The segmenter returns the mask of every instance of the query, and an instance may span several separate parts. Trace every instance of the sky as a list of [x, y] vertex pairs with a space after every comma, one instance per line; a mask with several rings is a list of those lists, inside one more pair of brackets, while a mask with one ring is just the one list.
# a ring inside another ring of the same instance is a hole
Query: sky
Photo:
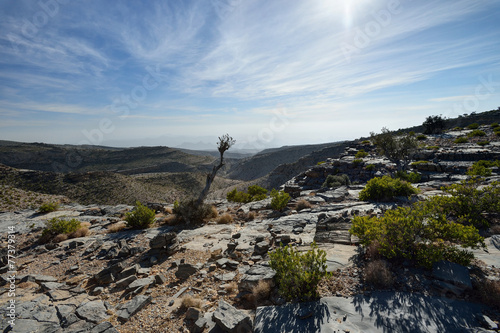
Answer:
[[285, 145], [321, 143], [355, 139], [386, 128], [396, 129], [419, 125], [430, 115], [450, 117], [495, 109], [500, 106], [500, 4], [497, 0], [435, 0], [431, 1], [393, 0], [173, 0], [165, 1], [1, 0], [0, 5], [0, 140], [69, 144], [92, 144], [122, 147], [154, 145], [215, 148], [217, 137], [227, 133], [236, 139], [238, 149], [260, 149]]

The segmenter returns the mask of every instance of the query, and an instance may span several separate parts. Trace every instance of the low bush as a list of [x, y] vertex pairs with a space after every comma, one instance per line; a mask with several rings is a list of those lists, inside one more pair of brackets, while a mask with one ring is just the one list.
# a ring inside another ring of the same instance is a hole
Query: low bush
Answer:
[[333, 188], [348, 185], [352, 184], [351, 183], [349, 178], [347, 174], [342, 174], [340, 175], [328, 175], [325, 181], [322, 186], [323, 187]]
[[480, 146], [485, 146], [490, 144], [490, 142], [488, 141], [481, 141], [476, 143]]
[[352, 163], [355, 165], [353, 166], [358, 166], [362, 164], [363, 164], [363, 160], [358, 158], [354, 159]]
[[473, 284], [478, 293], [480, 298], [483, 303], [490, 306], [500, 310], [500, 280], [491, 280], [487, 278], [483, 278]]
[[182, 298], [180, 308], [185, 310], [191, 307], [199, 309], [201, 309], [203, 304], [203, 300], [200, 298], [191, 295], [187, 295]]
[[229, 192], [226, 197], [228, 201], [235, 202], [246, 203], [254, 201], [259, 201], [267, 198], [267, 190], [261, 187], [256, 185], [252, 185], [247, 188], [247, 192], [239, 191], [238, 192], [236, 188]]
[[40, 240], [41, 243], [46, 243], [51, 241], [56, 242], [60, 242], [65, 240], [69, 238], [75, 238], [87, 236], [89, 232], [88, 228], [89, 224], [83, 224], [79, 221], [75, 219], [68, 220], [63, 218], [52, 218], [46, 222], [46, 225], [42, 233]]
[[368, 140], [363, 140], [361, 143], [361, 144], [365, 145], [369, 145], [372, 143]]
[[412, 186], [409, 182], [396, 178], [392, 178], [388, 176], [384, 176], [382, 177], [375, 177], [368, 181], [364, 189], [359, 193], [359, 199], [364, 201], [368, 200], [381, 201], [387, 201], [392, 199], [398, 196], [405, 196], [407, 197], [418, 193], [418, 190]]
[[363, 158], [368, 156], [368, 153], [363, 150], [365, 149], [361, 149], [356, 153], [355, 158], [359, 159], [357, 158]]
[[175, 201], [174, 204], [173, 212], [176, 216], [178, 221], [181, 223], [191, 224], [189, 223], [199, 224], [203, 223], [206, 219], [215, 218], [216, 216], [213, 209], [211, 205], [204, 203], [198, 205], [196, 199], [189, 199], [181, 202]]
[[421, 181], [421, 176], [419, 173], [415, 172], [411, 172], [409, 173], [401, 170], [396, 172], [395, 177], [396, 178], [407, 181], [411, 183], [417, 183]]
[[290, 246], [282, 247], [278, 248], [274, 251], [269, 253], [270, 259], [270, 267], [276, 272], [275, 279], [278, 286], [280, 295], [288, 301], [308, 301], [318, 297], [317, 287], [321, 279], [332, 275], [326, 271], [327, 267], [326, 262], [326, 252], [317, 248], [317, 244], [313, 243], [309, 251], [302, 253]]
[[267, 281], [260, 280], [257, 285], [253, 287], [251, 295], [251, 300], [254, 304], [256, 306], [263, 301], [268, 299], [270, 296], [271, 290], [272, 290], [271, 286], [271, 282]]
[[490, 127], [494, 129], [499, 127], [500, 125], [499, 126], [498, 122], [495, 122], [491, 124]]
[[468, 139], [464, 137], [458, 137], [458, 138], [454, 140], [454, 143], [458, 144], [463, 143], [468, 143]]
[[278, 191], [274, 188], [271, 192], [271, 208], [274, 210], [279, 211], [283, 211], [286, 207], [290, 199], [290, 195], [289, 194], [284, 192], [285, 191]]
[[117, 222], [108, 227], [108, 233], [116, 233], [121, 231], [126, 228], [126, 224], [123, 222]]
[[473, 123], [467, 126], [468, 129], [474, 130], [479, 128], [479, 124], [477, 123]]
[[419, 140], [420, 141], [428, 139], [427, 138], [427, 136], [423, 134], [421, 134], [416, 137], [418, 141]]
[[44, 203], [39, 207], [38, 212], [41, 213], [47, 213], [55, 211], [59, 208], [59, 204], [58, 203], [50, 202], [46, 202], [48, 203]]
[[439, 146], [427, 146], [426, 149], [431, 150], [438, 150], [439, 148]]
[[469, 265], [474, 256], [470, 251], [454, 246], [459, 244], [463, 248], [478, 248], [485, 245], [484, 240], [474, 226], [468, 226], [448, 220], [446, 212], [441, 209], [440, 204], [433, 199], [416, 203], [409, 207], [400, 207], [396, 209], [386, 211], [383, 217], [354, 217], [350, 232], [360, 238], [360, 243], [366, 246], [375, 241], [379, 243], [378, 251], [384, 257], [390, 259], [394, 258], [410, 260], [423, 267], [431, 268], [434, 263], [442, 260], [446, 260], [465, 265]]
[[454, 128], [453, 129], [453, 130], [458, 131], [460, 131], [464, 129], [461, 127], [456, 127]]
[[155, 211], [145, 206], [141, 203], [138, 200], [132, 212], [127, 212], [125, 219], [128, 227], [140, 229], [147, 228], [154, 223], [155, 219]]
[[327, 163], [324, 161], [319, 161], [321, 162], [317, 162], [317, 165], [321, 165]]
[[376, 167], [374, 164], [370, 164], [365, 166], [365, 170], [369, 171], [373, 171], [377, 168]]
[[486, 133], [484, 131], [475, 129], [475, 130], [472, 131], [467, 134], [467, 135], [469, 138], [476, 137], [481, 137], [486, 136]]
[[388, 267], [387, 262], [383, 260], [377, 260], [370, 262], [366, 265], [365, 270], [365, 282], [379, 288], [387, 288], [391, 287], [394, 283], [394, 279], [392, 274]]

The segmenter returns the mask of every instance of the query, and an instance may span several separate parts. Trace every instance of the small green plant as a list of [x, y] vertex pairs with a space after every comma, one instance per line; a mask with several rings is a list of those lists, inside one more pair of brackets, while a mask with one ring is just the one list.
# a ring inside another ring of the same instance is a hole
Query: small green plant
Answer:
[[481, 137], [486, 136], [486, 134], [485, 132], [481, 130], [476, 129], [472, 131], [467, 134], [467, 135], [469, 138], [476, 137]]
[[369, 171], [373, 171], [377, 168], [376, 167], [374, 164], [370, 164], [365, 166], [365, 170]]
[[461, 127], [456, 127], [452, 130], [459, 131], [463, 130], [463, 128]]
[[413, 166], [417, 166], [421, 164], [428, 164], [432, 162], [424, 160], [420, 160], [418, 161], [412, 162], [411, 165]]
[[321, 161], [316, 163], [318, 164], [316, 165], [321, 165], [326, 163], [326, 161]]
[[407, 181], [411, 183], [417, 183], [421, 181], [421, 176], [419, 173], [415, 172], [410, 172], [410, 173], [403, 171], [397, 171], [395, 175], [395, 178], [399, 178], [399, 179]]
[[345, 174], [340, 174], [342, 175], [328, 175], [325, 181], [322, 186], [323, 187], [333, 188], [351, 184], [349, 177]]
[[427, 146], [426, 149], [431, 150], [438, 150], [439, 148], [439, 146]]
[[490, 127], [494, 129], [499, 127], [500, 125], [499, 126], [498, 122], [495, 122], [491, 124]]
[[54, 202], [46, 202], [48, 203], [44, 203], [39, 207], [38, 211], [41, 213], [47, 213], [55, 211], [59, 208], [59, 204]]
[[270, 259], [270, 267], [276, 272], [275, 279], [278, 286], [280, 295], [288, 301], [309, 301], [318, 297], [317, 287], [321, 279], [330, 277], [332, 274], [327, 272], [326, 257], [326, 252], [317, 248], [317, 246], [314, 242], [306, 253], [302, 253], [290, 246], [282, 247], [278, 248], [274, 251], [269, 253]]
[[454, 140], [454, 143], [458, 144], [463, 143], [468, 143], [468, 139], [465, 137], [458, 137], [458, 138]]
[[154, 223], [155, 219], [155, 212], [142, 204], [138, 200], [132, 212], [127, 213], [125, 219], [128, 227], [136, 228], [140, 229], [147, 228]]
[[359, 193], [359, 199], [364, 201], [368, 200], [381, 201], [387, 201], [392, 199], [398, 196], [409, 196], [418, 193], [418, 189], [414, 188], [411, 184], [406, 181], [396, 178], [392, 178], [388, 176], [384, 176], [382, 177], [376, 177], [368, 181], [364, 189]]
[[80, 221], [73, 219], [68, 220], [61, 218], [52, 218], [46, 222], [46, 225], [41, 235], [40, 242], [45, 243], [50, 241], [60, 234], [70, 234], [75, 232], [82, 227]]
[[359, 159], [357, 158], [363, 158], [368, 156], [368, 153], [363, 150], [365, 149], [361, 149], [356, 153], [355, 158]]
[[477, 123], [473, 123], [467, 126], [468, 129], [474, 130], [479, 128], [479, 124]]
[[271, 206], [273, 210], [279, 211], [283, 211], [284, 209], [287, 205], [290, 199], [290, 195], [289, 194], [284, 192], [285, 191], [278, 191], [274, 188], [271, 192]]
[[476, 143], [480, 146], [485, 146], [490, 144], [490, 142], [488, 141], [481, 141]]
[[353, 165], [357, 167], [358, 166], [362, 164], [363, 164], [363, 160], [361, 159], [360, 159], [356, 158], [358, 159], [354, 159], [352, 163], [353, 163]]
[[416, 137], [418, 141], [419, 140], [420, 141], [428, 139], [427, 138], [427, 136], [423, 134], [421, 134]]
[[365, 145], [369, 145], [372, 143], [368, 140], [363, 140], [361, 143], [361, 144]]

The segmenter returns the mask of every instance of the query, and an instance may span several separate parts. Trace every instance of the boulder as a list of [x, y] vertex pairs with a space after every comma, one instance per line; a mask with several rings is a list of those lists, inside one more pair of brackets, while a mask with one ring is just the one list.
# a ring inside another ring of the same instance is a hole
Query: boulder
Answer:
[[106, 313], [107, 310], [104, 304], [101, 300], [96, 300], [94, 301], [90, 301], [82, 304], [76, 309], [76, 313], [79, 317], [91, 322], [98, 324], [109, 317]]
[[252, 332], [252, 323], [249, 315], [242, 311], [237, 309], [228, 303], [223, 300], [220, 300], [218, 306], [213, 315], [213, 319], [216, 324], [225, 332], [232, 333], [241, 333]]
[[435, 278], [442, 281], [449, 282], [461, 288], [466, 289], [472, 289], [472, 284], [469, 272], [467, 268], [461, 265], [447, 261], [441, 261], [434, 264], [432, 273]]
[[185, 263], [179, 265], [178, 268], [177, 272], [175, 274], [178, 279], [184, 280], [188, 278], [192, 275], [196, 273], [202, 266], [203, 265], [199, 264], [194, 265]]
[[143, 295], [136, 296], [130, 301], [121, 306], [117, 314], [118, 319], [124, 322], [128, 321], [130, 318], [146, 306], [152, 301], [152, 296]]
[[172, 244], [176, 242], [177, 234], [174, 232], [168, 232], [164, 233], [161, 233], [154, 237], [150, 242], [150, 247], [154, 249], [158, 249], [163, 248]]

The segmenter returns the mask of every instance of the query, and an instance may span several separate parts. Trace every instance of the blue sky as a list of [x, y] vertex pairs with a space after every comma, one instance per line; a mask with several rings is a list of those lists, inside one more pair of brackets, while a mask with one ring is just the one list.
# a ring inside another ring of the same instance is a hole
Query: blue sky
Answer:
[[437, 0], [433, 1], [389, 0], [272, 0], [134, 1], [4, 0], [0, 2], [0, 139], [30, 142], [65, 143], [88, 143], [118, 146], [159, 145], [175, 146], [185, 142], [200, 142], [214, 146], [218, 135], [228, 133], [236, 139], [240, 148], [256, 149], [284, 145], [328, 142], [361, 137], [385, 127], [395, 129], [421, 124], [428, 115], [441, 114], [446, 117], [495, 109], [500, 105], [500, 4], [497, 0]]

